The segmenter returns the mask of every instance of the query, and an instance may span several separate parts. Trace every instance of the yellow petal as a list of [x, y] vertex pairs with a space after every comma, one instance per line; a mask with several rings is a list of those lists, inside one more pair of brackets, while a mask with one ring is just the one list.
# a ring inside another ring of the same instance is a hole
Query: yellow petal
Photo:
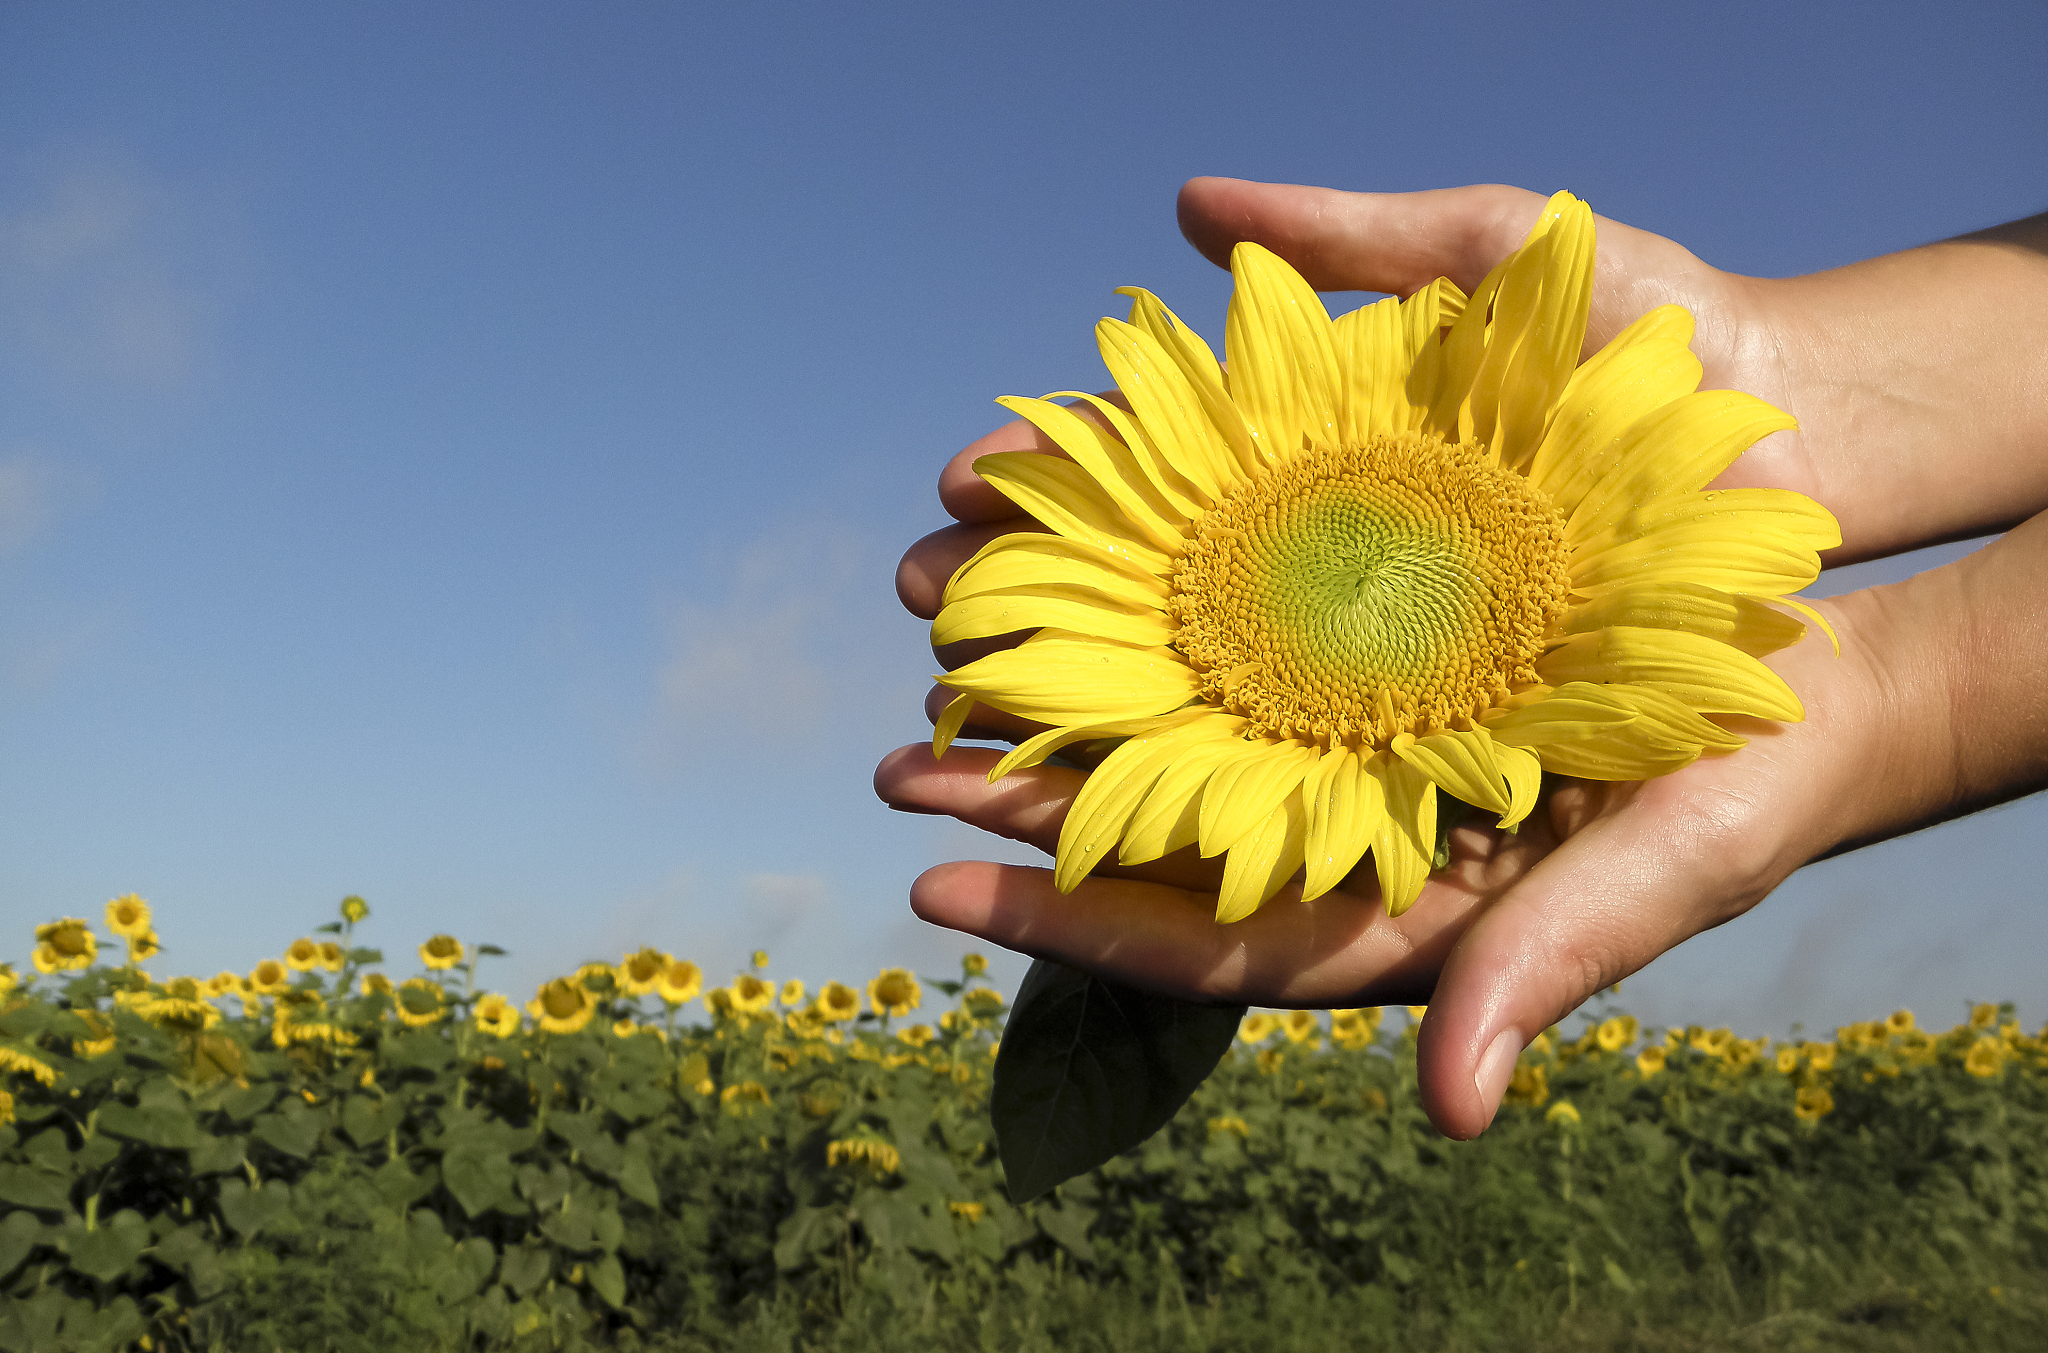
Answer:
[[1406, 733], [1394, 737], [1390, 750], [1441, 787], [1467, 803], [1502, 816], [1510, 806], [1502, 790], [1502, 776], [1494, 764], [1490, 737], [1481, 729], [1469, 732], [1447, 731], [1416, 739]]
[[1691, 752], [1633, 746], [1625, 743], [1548, 744], [1535, 751], [1545, 769], [1553, 773], [1600, 781], [1633, 781], [1657, 778], [1682, 768], [1698, 758], [1698, 750]]
[[1340, 746], [1327, 751], [1303, 784], [1302, 795], [1308, 814], [1305, 849], [1304, 900], [1312, 900], [1334, 889], [1357, 866], [1386, 818], [1383, 789], [1379, 780], [1366, 773], [1362, 759], [1351, 749]]
[[1128, 322], [1148, 333], [1185, 376], [1199, 397], [1202, 406], [1240, 465], [1250, 463], [1253, 455], [1251, 436], [1242, 414], [1229, 395], [1227, 378], [1208, 344], [1151, 293], [1141, 288], [1118, 288], [1118, 292], [1133, 299], [1133, 307]]
[[1295, 793], [1308, 770], [1318, 759], [1317, 751], [1293, 742], [1265, 743], [1258, 755], [1243, 756], [1223, 766], [1210, 778], [1203, 793], [1199, 829], [1200, 854], [1208, 858], [1226, 851], [1273, 811], [1282, 799]]
[[1085, 588], [1134, 607], [1157, 606], [1171, 595], [1171, 585], [1165, 578], [1144, 571], [1097, 546], [1045, 533], [1021, 532], [1003, 535], [986, 544], [957, 571], [945, 590], [946, 602], [1021, 585], [1060, 584]]
[[1079, 391], [1059, 391], [1048, 398], [1076, 398], [1094, 408], [1143, 465], [1148, 476], [1158, 488], [1175, 522], [1190, 522], [1198, 519], [1213, 506], [1214, 500], [1176, 467], [1177, 462], [1167, 456], [1153, 440], [1146, 436], [1140, 423], [1130, 412], [1101, 396]]
[[1057, 846], [1054, 880], [1057, 890], [1070, 893], [1117, 843], [1131, 812], [1174, 755], [1175, 729], [1159, 735], [1132, 739], [1116, 749], [1090, 773], [1068, 811]]
[[1614, 688], [1576, 681], [1559, 687], [1534, 701], [1511, 709], [1489, 712], [1484, 722], [1498, 749], [1503, 746], [1524, 748], [1583, 741], [1630, 725], [1639, 718], [1635, 711], [1613, 695]]
[[1339, 373], [1328, 315], [1319, 297], [1290, 266], [1260, 245], [1246, 241], [1235, 245], [1230, 262], [1235, 284], [1226, 317], [1226, 347], [1230, 394], [1250, 427], [1262, 458], [1277, 465], [1293, 458], [1308, 441], [1332, 445], [1339, 439], [1336, 418]]
[[1614, 467], [1592, 485], [1567, 522], [1566, 537], [1569, 544], [1590, 539], [1622, 523], [1626, 516], [1659, 498], [1698, 491], [1730, 465], [1747, 448], [1764, 435], [1797, 427], [1795, 419], [1754, 397], [1737, 391], [1715, 390], [1689, 394], [1638, 419], [1624, 434]]
[[1171, 649], [1131, 648], [1101, 641], [1042, 638], [1018, 647], [993, 653], [935, 679], [950, 688], [972, 694], [992, 707], [1042, 722], [1065, 724], [1152, 716], [1175, 710], [1195, 698], [1199, 689], [1197, 676]]
[[987, 782], [992, 784], [1017, 770], [1037, 765], [1067, 746], [1100, 739], [1148, 736], [1177, 726], [1209, 713], [1205, 709], [1196, 707], [1150, 718], [1123, 720], [1048, 729], [1029, 738], [1001, 758], [986, 776]]
[[1199, 838], [1200, 811], [1204, 790], [1211, 776], [1222, 766], [1245, 755], [1258, 755], [1263, 744], [1247, 742], [1240, 736], [1245, 720], [1230, 719], [1235, 726], [1224, 738], [1190, 745], [1178, 753], [1173, 763], [1162, 773], [1127, 826], [1119, 859], [1126, 866], [1146, 863], [1195, 844]]
[[1731, 751], [1746, 745], [1746, 739], [1703, 717], [1676, 696], [1644, 686], [1616, 685], [1598, 688], [1604, 696], [1636, 714], [1636, 720], [1626, 731], [1629, 738], [1672, 749], [1689, 749], [1695, 746], [1710, 750]]
[[1220, 923], [1232, 923], [1250, 915], [1274, 895], [1303, 865], [1305, 815], [1299, 794], [1290, 794], [1229, 851], [1219, 892], [1216, 919]]
[[1508, 783], [1510, 807], [1497, 824], [1503, 828], [1511, 828], [1525, 820], [1538, 801], [1543, 768], [1538, 755], [1521, 748], [1497, 743], [1492, 748], [1496, 764]]
[[1170, 572], [1172, 558], [1149, 543], [1083, 467], [1063, 458], [1037, 453], [1013, 452], [984, 455], [974, 462], [975, 472], [1054, 534], [1096, 546], [1148, 573], [1162, 576]]
[[931, 642], [935, 647], [970, 639], [990, 637], [1049, 626], [1080, 634], [1143, 647], [1168, 645], [1178, 633], [1178, 623], [1155, 607], [1133, 608], [1063, 584], [1019, 586], [958, 599], [947, 604], [932, 624]]
[[1518, 335], [1498, 392], [1497, 422], [1492, 441], [1502, 465], [1524, 469], [1541, 440], [1562, 393], [1575, 370], [1584, 341], [1591, 294], [1595, 251], [1595, 224], [1590, 208], [1567, 192], [1553, 195], [1530, 237], [1541, 231], [1548, 247], [1540, 275], [1540, 286], [1525, 320], [1511, 312], [1503, 322], [1500, 303], [1496, 307], [1496, 330]]
[[1443, 363], [1443, 328], [1453, 325], [1468, 303], [1464, 292], [1447, 279], [1440, 278], [1403, 300], [1401, 309], [1408, 373], [1403, 382], [1401, 401], [1407, 409], [1406, 431], [1421, 431], [1428, 416], [1431, 399], [1440, 382]]
[[933, 752], [935, 759], [942, 757], [959, 734], [976, 701], [972, 695], [960, 695], [950, 701], [934, 725]]
[[1375, 435], [1388, 435], [1408, 430], [1412, 413], [1405, 398], [1405, 384], [1410, 364], [1400, 303], [1391, 297], [1336, 318], [1331, 327], [1343, 379], [1339, 389], [1341, 434], [1347, 443], [1359, 445]]
[[1624, 434], [1639, 418], [1695, 390], [1702, 373], [1701, 361], [1687, 349], [1693, 334], [1693, 318], [1682, 306], [1664, 305], [1627, 327], [1574, 373], [1559, 398], [1557, 413], [1530, 463], [1529, 478], [1568, 517], [1592, 483], [1609, 471], [1619, 458]]
[[1195, 385], [1151, 336], [1129, 324], [1106, 318], [1097, 324], [1096, 334], [1103, 361], [1141, 427], [1149, 445], [1164, 462], [1213, 503], [1248, 472], [1236, 449], [1217, 427]]
[[1412, 906], [1428, 877], [1434, 858], [1437, 819], [1436, 786], [1427, 776], [1390, 752], [1378, 752], [1365, 763], [1365, 771], [1381, 783], [1386, 819], [1375, 833], [1372, 851], [1382, 893], [1390, 917], [1398, 916]]
[[996, 402], [1035, 425], [1084, 469], [1153, 546], [1169, 554], [1177, 554], [1186, 542], [1179, 525], [1185, 518], [1168, 504], [1162, 490], [1129, 447], [1098, 424], [1048, 400], [1004, 396]]
[[1726, 643], [1756, 657], [1796, 644], [1805, 632], [1803, 624], [1759, 601], [1687, 581], [1621, 587], [1572, 608], [1561, 623], [1564, 634], [1588, 633], [1613, 626], [1686, 630]]
[[1627, 683], [1664, 691], [1697, 712], [1740, 714], [1791, 722], [1804, 718], [1798, 699], [1780, 677], [1754, 658], [1718, 641], [1682, 631], [1617, 626], [1573, 637], [1535, 662], [1538, 675], [1552, 686], [1574, 681]]
[[1432, 356], [1419, 357], [1408, 382], [1407, 397], [1411, 404], [1425, 409], [1424, 426], [1453, 442], [1470, 436], [1468, 396], [1486, 354], [1488, 329], [1496, 294], [1512, 260], [1512, 254], [1488, 274], [1466, 303]]

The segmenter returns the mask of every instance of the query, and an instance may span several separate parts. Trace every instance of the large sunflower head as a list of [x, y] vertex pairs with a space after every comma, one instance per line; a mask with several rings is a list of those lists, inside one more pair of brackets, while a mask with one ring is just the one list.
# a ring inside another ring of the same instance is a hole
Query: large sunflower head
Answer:
[[1123, 399], [1004, 400], [1066, 453], [983, 456], [975, 470], [1047, 529], [992, 540], [953, 577], [932, 633], [935, 644], [1035, 630], [1028, 640], [939, 678], [957, 692], [934, 738], [943, 753], [977, 701], [1047, 726], [996, 765], [992, 780], [1075, 743], [1121, 740], [1077, 795], [1059, 842], [1056, 882], [1068, 890], [1109, 854], [1136, 865], [1188, 846], [1225, 859], [1218, 920], [1247, 916], [1300, 871], [1307, 898], [1329, 891], [1371, 851], [1390, 914], [1411, 906], [1433, 862], [1439, 790], [1515, 825], [1533, 809], [1543, 771], [1607, 780], [1650, 778], [1743, 743], [1705, 715], [1802, 718], [1797, 697], [1757, 658], [1801, 638], [1804, 625], [1775, 607], [1818, 575], [1818, 551], [1840, 542], [1832, 516], [1795, 492], [1704, 487], [1757, 438], [1795, 425], [1789, 416], [1739, 391], [1699, 391], [1690, 314], [1675, 305], [1652, 310], [1581, 366], [1594, 260], [1594, 219], [1585, 204], [1559, 193], [1523, 243], [1468, 297], [1446, 279], [1331, 320], [1314, 291], [1278, 257], [1250, 242], [1236, 247], [1223, 362], [1151, 294], [1137, 289], [1129, 321], [1102, 320], [1096, 337]]
[[109, 928], [118, 936], [127, 937], [141, 935], [150, 929], [151, 909], [145, 900], [132, 893], [110, 900], [106, 907], [106, 918]]

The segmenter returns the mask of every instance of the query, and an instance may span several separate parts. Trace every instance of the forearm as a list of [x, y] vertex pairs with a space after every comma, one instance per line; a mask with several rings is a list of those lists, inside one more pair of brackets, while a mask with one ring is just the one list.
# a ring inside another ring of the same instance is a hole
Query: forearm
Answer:
[[1815, 824], [1817, 854], [1831, 854], [1907, 832], [2048, 787], [2048, 557], [2048, 514], [2043, 512], [1966, 559], [1895, 584], [1838, 598], [1846, 661], [1864, 667], [1857, 707], [1831, 707], [1820, 716], [1841, 730], [1849, 750], [1829, 772], [1835, 793], [1821, 796], [1824, 820]]
[[1805, 277], [1740, 280], [1757, 322], [1741, 340], [1770, 345], [1760, 362], [1777, 366], [1813, 472], [1811, 494], [1837, 514], [1845, 542], [1828, 560], [1835, 564], [2005, 530], [2048, 507], [2048, 214], [1987, 231]]

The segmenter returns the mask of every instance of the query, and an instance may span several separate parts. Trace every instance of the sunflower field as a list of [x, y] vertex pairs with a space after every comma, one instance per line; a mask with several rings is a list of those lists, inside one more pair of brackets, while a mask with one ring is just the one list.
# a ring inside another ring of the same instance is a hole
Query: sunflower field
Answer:
[[429, 936], [400, 980], [356, 937], [364, 903], [245, 974], [159, 979], [146, 966], [160, 948], [147, 903], [128, 896], [108, 904], [103, 930], [76, 918], [38, 926], [28, 962], [0, 967], [0, 1348], [13, 1350], [646, 1349], [2029, 1348], [2048, 1324], [2048, 1042], [1987, 1003], [1945, 1033], [1921, 1029], [1911, 1012], [1781, 1044], [1700, 1028], [1649, 1031], [1611, 1007], [1538, 1037], [1523, 1057], [1499, 1120], [1478, 1143], [1450, 1143], [1432, 1133], [1416, 1099], [1413, 1018], [1373, 1011], [1252, 1013], [1217, 1072], [1150, 1142], [1021, 1207], [1006, 1198], [986, 1108], [1006, 1004], [973, 956], [943, 981], [892, 968], [859, 985], [770, 980], [767, 959], [708, 991], [695, 964], [648, 949], [550, 980], [523, 1003], [477, 986], [490, 947]]

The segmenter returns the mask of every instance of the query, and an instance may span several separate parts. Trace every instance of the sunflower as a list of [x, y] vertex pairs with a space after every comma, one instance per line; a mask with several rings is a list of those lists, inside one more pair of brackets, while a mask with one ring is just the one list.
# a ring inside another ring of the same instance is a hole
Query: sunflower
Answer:
[[95, 1058], [112, 1052], [117, 1045], [116, 1029], [110, 1017], [95, 1009], [84, 1008], [73, 1011], [85, 1025], [87, 1032], [85, 1038], [73, 1038], [72, 1055], [85, 1059]]
[[1989, 1078], [1998, 1076], [2003, 1068], [2005, 1052], [2002, 1042], [1998, 1038], [1986, 1035], [1977, 1039], [1965, 1057], [1964, 1066], [1969, 1073], [1978, 1077]]
[[1331, 1031], [1333, 1042], [1348, 1049], [1357, 1050], [1372, 1046], [1382, 1013], [1376, 1008], [1332, 1009]]
[[318, 946], [320, 966], [330, 971], [338, 971], [344, 966], [346, 955], [342, 946], [334, 941], [321, 941]]
[[695, 998], [702, 989], [702, 973], [697, 964], [686, 960], [676, 960], [667, 965], [656, 981], [655, 992], [664, 1003], [671, 1005], [681, 1005]]
[[766, 1009], [774, 999], [776, 992], [772, 984], [761, 978], [750, 973], [736, 976], [730, 986], [733, 1007], [741, 1013], [750, 1014]]
[[519, 1034], [522, 1022], [520, 1011], [505, 997], [494, 993], [480, 997], [473, 1009], [472, 1016], [476, 1024], [485, 1031], [499, 1038], [508, 1038]]
[[1637, 1070], [1645, 1080], [1660, 1073], [1665, 1069], [1668, 1057], [1668, 1050], [1662, 1045], [1652, 1045], [1639, 1052], [1635, 1060]]
[[382, 995], [391, 996], [395, 991], [394, 985], [384, 973], [372, 972], [363, 975], [359, 984], [360, 994], [366, 997]]
[[55, 1067], [26, 1050], [0, 1044], [0, 1071], [25, 1075], [46, 1086], [54, 1085], [59, 1077]]
[[1290, 1043], [1300, 1044], [1305, 1043], [1312, 1047], [1319, 1044], [1322, 1027], [1314, 1011], [1298, 1009], [1291, 1011], [1280, 1017], [1280, 1026]]
[[807, 998], [807, 988], [802, 979], [793, 978], [784, 982], [779, 993], [779, 1003], [786, 1007], [794, 1007], [803, 1005]]
[[1834, 1110], [1835, 1104], [1831, 1093], [1823, 1086], [1808, 1086], [1798, 1089], [1795, 1098], [1795, 1116], [1802, 1121], [1815, 1122]]
[[884, 970], [866, 986], [871, 1009], [875, 1014], [900, 1017], [917, 1008], [921, 1002], [921, 988], [915, 977], [907, 969], [892, 968]]
[[205, 984], [192, 977], [178, 977], [163, 985], [160, 991], [146, 994], [134, 1003], [137, 1013], [159, 1027], [174, 1032], [202, 1032], [213, 1027], [221, 1018], [221, 1012], [208, 1002]]
[[836, 981], [827, 981], [820, 990], [815, 1006], [824, 1020], [837, 1023], [854, 1019], [859, 1013], [859, 994], [849, 987]]
[[133, 964], [152, 957], [161, 952], [160, 940], [153, 928], [146, 928], [140, 932], [127, 935], [126, 940], [129, 964]]
[[97, 938], [83, 919], [68, 918], [36, 927], [37, 946], [32, 955], [33, 964], [39, 972], [46, 974], [89, 967], [97, 955]]
[[319, 943], [309, 938], [299, 938], [288, 945], [284, 958], [286, 965], [294, 971], [307, 972], [320, 965], [321, 960]]
[[11, 963], [0, 962], [0, 996], [5, 996], [18, 986], [20, 980]]
[[552, 1033], [568, 1034], [577, 1032], [587, 1025], [595, 1013], [597, 1003], [583, 983], [572, 978], [557, 978], [541, 986], [535, 999], [527, 1004], [527, 1010], [542, 1030]]
[[254, 968], [247, 979], [247, 990], [259, 995], [276, 995], [288, 989], [290, 982], [290, 974], [285, 964], [273, 959], [264, 959]]
[[396, 993], [395, 1011], [402, 1022], [409, 1027], [423, 1027], [438, 1022], [447, 1013], [447, 993], [438, 982], [423, 978], [411, 978], [399, 984]]
[[430, 969], [449, 969], [459, 964], [464, 956], [464, 947], [458, 939], [448, 934], [436, 934], [420, 945], [418, 951], [423, 963]]
[[637, 952], [624, 956], [615, 971], [619, 986], [625, 994], [636, 997], [654, 991], [663, 975], [674, 962], [670, 956], [652, 948], [644, 947]]
[[1130, 321], [1102, 320], [1096, 337], [1125, 405], [1081, 394], [1093, 419], [1048, 400], [1004, 399], [1066, 453], [986, 455], [975, 470], [1047, 529], [994, 539], [952, 577], [931, 637], [936, 645], [1035, 629], [1030, 639], [937, 679], [959, 693], [940, 720], [933, 745], [943, 754], [976, 702], [1047, 725], [995, 765], [993, 780], [1078, 743], [1122, 739], [1077, 794], [1058, 843], [1055, 884], [1069, 891], [1107, 856], [1138, 865], [1187, 846], [1225, 857], [1217, 920], [1246, 917], [1302, 869], [1305, 898], [1328, 892], [1370, 851], [1390, 914], [1412, 905], [1433, 862], [1439, 789], [1514, 826], [1534, 808], [1543, 771], [1610, 781], [1650, 778], [1743, 743], [1705, 714], [1799, 720], [1800, 702], [1757, 657], [1798, 641], [1805, 626], [1773, 607], [1818, 575], [1817, 551], [1840, 542], [1833, 517], [1794, 492], [1703, 488], [1757, 438], [1796, 425], [1789, 416], [1739, 391], [1699, 391], [1690, 314], [1666, 305], [1642, 317], [1580, 367], [1595, 255], [1591, 210], [1559, 193], [1525, 241], [1467, 298], [1447, 280], [1330, 320], [1314, 291], [1278, 257], [1250, 242], [1233, 251], [1225, 366], [1152, 294], [1134, 288]]
[[1256, 1045], [1269, 1037], [1280, 1028], [1279, 1017], [1267, 1012], [1255, 1012], [1245, 1016], [1242, 1020], [1238, 1037], [1248, 1044]]
[[150, 930], [151, 909], [145, 900], [132, 893], [110, 900], [106, 906], [106, 920], [109, 927], [116, 935], [124, 937], [137, 936]]
[[341, 901], [339, 909], [344, 921], [351, 925], [357, 924], [366, 919], [369, 914], [369, 907], [364, 899], [356, 895], [349, 895]]

